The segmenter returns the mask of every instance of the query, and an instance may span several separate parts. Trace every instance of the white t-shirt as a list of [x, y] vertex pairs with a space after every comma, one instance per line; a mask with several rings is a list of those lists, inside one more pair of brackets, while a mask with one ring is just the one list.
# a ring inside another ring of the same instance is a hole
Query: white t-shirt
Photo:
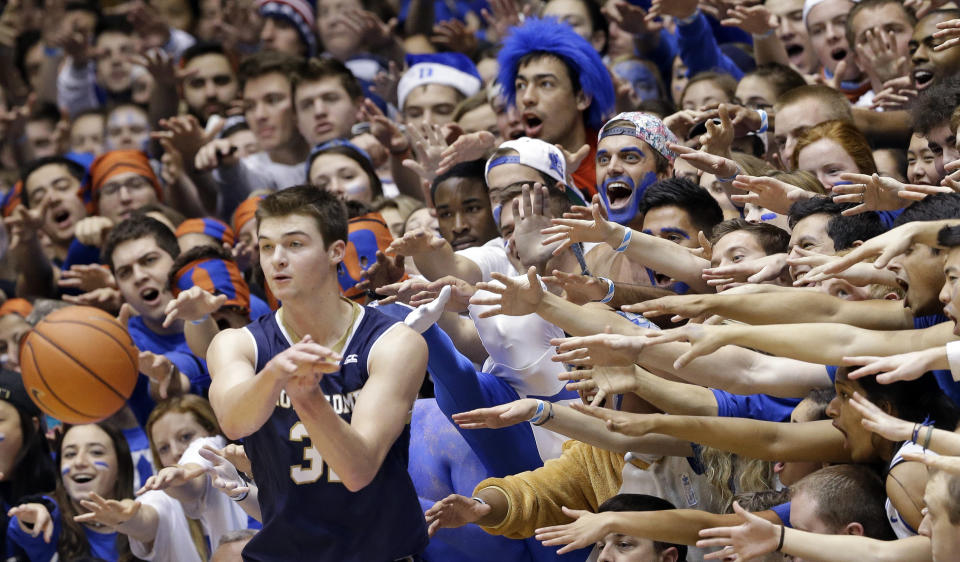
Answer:
[[187, 520], [180, 503], [162, 491], [152, 490], [145, 493], [137, 498], [144, 506], [151, 506], [156, 510], [158, 517], [158, 526], [156, 535], [152, 543], [148, 545], [138, 541], [131, 537], [129, 541], [131, 552], [138, 558], [145, 560], [164, 562], [200, 562], [201, 559], [192, 540]]
[[219, 206], [222, 213], [232, 213], [236, 206], [256, 190], [266, 189], [274, 191], [306, 183], [306, 162], [292, 165], [282, 164], [272, 161], [265, 150], [245, 157], [234, 166], [222, 166], [216, 169], [214, 175], [221, 187]]
[[[226, 495], [213, 487], [210, 475], [204, 475], [205, 485], [202, 492], [190, 503], [181, 503], [187, 517], [200, 520], [202, 527], [210, 542], [211, 548], [215, 550], [219, 544], [221, 538], [225, 533], [248, 528], [248, 517], [238, 503], [232, 500]], [[199, 438], [193, 441], [181, 457], [178, 464], [195, 464], [208, 468], [212, 468], [212, 464], [198, 454], [200, 450], [206, 444], [221, 450], [227, 443], [225, 438], [221, 436]]]

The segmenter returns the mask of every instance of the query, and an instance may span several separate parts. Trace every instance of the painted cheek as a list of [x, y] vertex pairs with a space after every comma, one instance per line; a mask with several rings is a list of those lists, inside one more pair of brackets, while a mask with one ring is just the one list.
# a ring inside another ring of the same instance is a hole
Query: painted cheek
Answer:
[[777, 214], [775, 213], [765, 213], [760, 216], [760, 220], [763, 221], [768, 221], [773, 220], [777, 218]]
[[105, 471], [109, 470], [109, 464], [103, 461], [94, 461], [93, 463], [96, 469], [98, 470]]

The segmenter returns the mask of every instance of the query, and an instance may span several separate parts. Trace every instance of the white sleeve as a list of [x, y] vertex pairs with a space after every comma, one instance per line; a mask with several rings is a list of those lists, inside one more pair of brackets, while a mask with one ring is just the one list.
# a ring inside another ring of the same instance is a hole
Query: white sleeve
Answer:
[[191, 537], [187, 519], [179, 502], [161, 491], [151, 490], [142, 495], [137, 499], [145, 506], [149, 506], [156, 510], [158, 518], [157, 532], [152, 543], [143, 543], [130, 537], [129, 541], [131, 552], [138, 558], [145, 560], [164, 562], [200, 562], [200, 558]]
[[57, 76], [57, 104], [62, 109], [66, 109], [70, 115], [74, 115], [84, 110], [96, 108], [100, 105], [95, 92], [95, 76], [94, 63], [90, 62], [86, 67], [76, 68], [73, 63], [72, 58], [67, 57]]
[[[200, 520], [204, 531], [214, 549], [218, 545], [221, 537], [228, 532], [247, 528], [248, 517], [238, 503], [232, 500], [225, 494], [214, 488], [210, 477], [205, 475], [205, 484], [203, 490], [194, 501], [189, 504], [182, 504], [186, 517]], [[211, 463], [199, 455], [199, 450], [206, 444], [221, 450], [227, 443], [226, 439], [221, 436], [201, 438], [194, 440], [180, 458], [179, 464], [195, 464], [209, 468], [213, 467]]]
[[[482, 246], [464, 249], [456, 252], [457, 255], [464, 257], [475, 263], [481, 272], [482, 281], [489, 282], [491, 279], [491, 273], [496, 272], [508, 275], [516, 275], [515, 270], [510, 262], [503, 245], [501, 238], [497, 238]], [[495, 241], [501, 241], [496, 244]]]
[[960, 340], [957, 340], [946, 343], [946, 352], [951, 373], [954, 381], [960, 381]]

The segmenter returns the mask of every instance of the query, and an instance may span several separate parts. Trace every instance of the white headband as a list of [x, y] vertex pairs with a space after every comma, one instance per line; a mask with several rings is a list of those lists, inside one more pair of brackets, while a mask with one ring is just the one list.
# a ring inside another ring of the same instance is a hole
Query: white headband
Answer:
[[474, 95], [480, 90], [481, 82], [477, 77], [447, 65], [436, 63], [428, 62], [415, 64], [405, 72], [398, 84], [397, 89], [399, 108], [403, 109], [407, 97], [412, 90], [419, 86], [429, 84], [438, 84], [452, 87], [467, 97]]

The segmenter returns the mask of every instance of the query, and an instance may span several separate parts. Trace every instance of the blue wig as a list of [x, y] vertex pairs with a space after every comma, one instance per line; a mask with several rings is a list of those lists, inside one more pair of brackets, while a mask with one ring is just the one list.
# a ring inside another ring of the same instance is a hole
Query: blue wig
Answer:
[[512, 28], [497, 57], [500, 69], [498, 78], [508, 103], [514, 104], [516, 96], [515, 81], [520, 60], [530, 53], [543, 53], [559, 58], [578, 75], [580, 89], [592, 99], [586, 111], [586, 124], [588, 128], [598, 131], [613, 112], [615, 99], [613, 82], [598, 53], [587, 41], [575, 33], [570, 25], [553, 19], [528, 18], [521, 26]]

